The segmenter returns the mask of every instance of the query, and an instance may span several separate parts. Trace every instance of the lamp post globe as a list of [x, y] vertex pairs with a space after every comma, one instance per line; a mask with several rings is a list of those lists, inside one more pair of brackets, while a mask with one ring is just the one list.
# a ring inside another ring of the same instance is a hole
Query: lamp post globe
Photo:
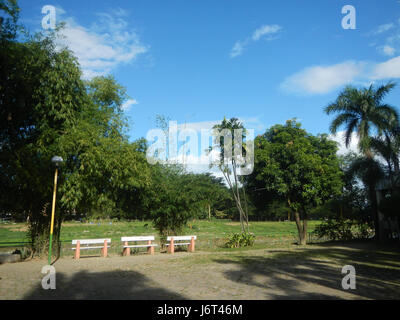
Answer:
[[63, 161], [62, 157], [58, 156], [54, 156], [51, 160], [51, 162], [56, 166], [54, 167], [58, 167]]

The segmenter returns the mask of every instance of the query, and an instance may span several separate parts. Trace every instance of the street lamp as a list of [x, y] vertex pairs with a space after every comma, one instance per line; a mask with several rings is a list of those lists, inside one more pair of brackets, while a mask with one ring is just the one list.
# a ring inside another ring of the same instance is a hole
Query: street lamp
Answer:
[[62, 158], [58, 156], [54, 156], [51, 160], [51, 161], [55, 167], [54, 188], [53, 194], [52, 213], [51, 219], [50, 234], [49, 250], [48, 261], [49, 266], [51, 262], [52, 250], [52, 240], [53, 236], [54, 216], [55, 211], [56, 195], [57, 183], [58, 171], [59, 165], [63, 162]]

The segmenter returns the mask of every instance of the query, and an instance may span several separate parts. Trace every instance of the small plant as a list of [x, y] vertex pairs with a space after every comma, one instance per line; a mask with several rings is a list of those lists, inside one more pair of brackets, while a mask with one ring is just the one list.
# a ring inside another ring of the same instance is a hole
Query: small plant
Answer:
[[226, 247], [231, 248], [237, 248], [242, 247], [253, 246], [255, 239], [255, 235], [252, 233], [234, 233], [229, 235], [228, 240], [225, 245]]

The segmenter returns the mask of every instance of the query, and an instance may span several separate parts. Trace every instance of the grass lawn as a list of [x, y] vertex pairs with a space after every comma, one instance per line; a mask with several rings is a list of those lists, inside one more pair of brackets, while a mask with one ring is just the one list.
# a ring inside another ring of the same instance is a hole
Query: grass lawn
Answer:
[[[61, 239], [67, 249], [72, 239], [105, 238], [112, 238], [112, 249], [120, 246], [120, 238], [123, 236], [152, 235], [156, 236], [156, 241], [159, 241], [159, 236], [151, 221], [114, 222], [102, 220], [102, 221], [89, 223], [71, 222], [66, 222], [62, 224]], [[229, 220], [194, 220], [189, 222], [183, 233], [189, 235], [193, 234], [198, 236], [198, 240], [196, 244], [197, 249], [206, 250], [221, 250], [227, 238], [230, 233], [241, 232], [240, 223]], [[297, 230], [295, 222], [250, 222], [250, 232], [255, 233], [256, 239], [255, 248], [268, 246], [289, 245], [297, 240]], [[15, 245], [12, 243], [27, 241], [26, 235], [27, 227], [27, 223], [2, 223], [0, 226], [0, 247], [10, 246]], [[310, 221], [308, 225], [310, 233], [314, 230], [319, 221]]]

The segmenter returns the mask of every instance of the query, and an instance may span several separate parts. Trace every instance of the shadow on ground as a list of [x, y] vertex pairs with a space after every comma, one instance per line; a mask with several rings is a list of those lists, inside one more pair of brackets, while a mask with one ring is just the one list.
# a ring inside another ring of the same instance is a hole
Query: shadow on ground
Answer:
[[148, 278], [137, 272], [133, 271], [90, 272], [82, 271], [71, 276], [58, 272], [56, 275], [56, 290], [45, 290], [39, 285], [25, 296], [24, 300], [48, 299], [67, 300], [101, 300], [105, 299], [116, 300], [182, 300], [186, 298], [175, 293], [151, 284], [151, 282]]
[[[350, 294], [349, 299], [400, 299], [400, 251], [398, 246], [384, 247], [369, 243], [367, 249], [364, 244], [349, 244], [339, 248], [334, 244], [318, 245], [319, 248], [300, 248], [294, 251], [285, 250], [273, 251], [268, 251], [262, 256], [237, 256], [231, 260], [214, 259], [215, 262], [225, 264], [235, 264], [239, 265], [239, 270], [229, 270], [224, 273], [227, 279], [252, 286], [265, 289], [265, 298], [272, 299], [338, 299], [343, 297], [343, 293]], [[355, 267], [356, 273], [356, 289], [344, 291], [341, 286], [344, 275], [341, 272], [344, 265], [351, 265]]]

